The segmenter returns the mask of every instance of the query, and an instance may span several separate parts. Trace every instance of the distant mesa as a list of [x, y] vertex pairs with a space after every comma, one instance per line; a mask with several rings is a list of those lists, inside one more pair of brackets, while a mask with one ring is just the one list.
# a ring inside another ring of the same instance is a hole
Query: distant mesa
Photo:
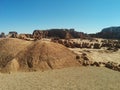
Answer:
[[102, 31], [98, 33], [91, 35], [91, 36], [99, 38], [110, 39], [120, 39], [120, 27], [110, 27], [102, 29]]
[[104, 35], [103, 36], [103, 38], [112, 39], [110, 38], [115, 39], [120, 39], [120, 27], [111, 27], [107, 28], [104, 28], [101, 32], [100, 34]]
[[116, 32], [120, 33], [120, 27], [110, 27], [102, 29], [102, 32]]
[[3, 38], [7, 37], [8, 38], [13, 38], [26, 39], [31, 38], [36, 39], [40, 40], [38, 39], [45, 38], [54, 38], [65, 39], [80, 38], [84, 38], [88, 37], [88, 35], [82, 32], [78, 32], [73, 29], [50, 29], [48, 30], [34, 30], [32, 34], [19, 34], [15, 31], [10, 32], [8, 33], [10, 34], [6, 35], [3, 33], [0, 34], [0, 37]]
[[73, 29], [50, 29], [48, 30], [35, 30], [33, 33], [33, 37], [38, 39], [45, 38], [55, 38], [66, 39], [77, 38], [81, 38], [86, 35], [82, 32], [78, 32]]
[[40, 30], [34, 30], [32, 34], [19, 34], [15, 31], [12, 31], [7, 34], [9, 35], [5, 35], [5, 34], [6, 33], [2, 32], [1, 31], [0, 38], [16, 38], [28, 40], [39, 40], [43, 38], [52, 38], [67, 39], [82, 38], [82, 39], [89, 38], [97, 38], [112, 39], [120, 39], [120, 27], [107, 27], [109, 28], [105, 28], [101, 30], [102, 31], [95, 34], [87, 34], [83, 32], [79, 32], [74, 30], [75, 29], [56, 29]]

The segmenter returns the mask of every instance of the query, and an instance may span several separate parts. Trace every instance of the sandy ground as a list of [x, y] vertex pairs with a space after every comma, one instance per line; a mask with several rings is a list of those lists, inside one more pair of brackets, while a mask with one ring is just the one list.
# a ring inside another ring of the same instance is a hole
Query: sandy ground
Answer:
[[54, 70], [50, 70], [42, 72], [26, 72], [7, 74], [0, 74], [0, 90], [120, 90], [120, 72], [115, 71], [102, 67], [72, 67], [70, 68], [58, 69]]
[[73, 48], [68, 48], [77, 54], [79, 55], [83, 53], [86, 53], [90, 59], [90, 60], [100, 62], [105, 62], [112, 61], [120, 64], [120, 50], [119, 50], [115, 52], [110, 51], [103, 49], [87, 49]]

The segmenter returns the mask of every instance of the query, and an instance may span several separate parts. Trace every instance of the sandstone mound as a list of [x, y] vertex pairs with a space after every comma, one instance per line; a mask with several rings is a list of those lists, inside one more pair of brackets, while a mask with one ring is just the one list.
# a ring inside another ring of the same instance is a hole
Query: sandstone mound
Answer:
[[4, 39], [0, 39], [0, 68], [4, 68], [7, 64], [9, 62], [15, 57], [18, 53], [19, 52], [28, 46], [31, 42], [25, 41], [18, 39], [6, 38]]
[[75, 66], [79, 65], [79, 63], [76, 59], [76, 54], [71, 51], [64, 46], [60, 44], [55, 43], [47, 41], [38, 41], [32, 42], [34, 41], [28, 41], [17, 39], [0, 39], [0, 71], [3, 72], [20, 71], [31, 71], [42, 70], [62, 68], [66, 67]]
[[79, 65], [79, 64], [76, 60], [76, 54], [75, 54], [62, 45], [56, 43], [45, 41], [37, 41], [35, 42], [30, 45], [24, 50], [18, 53], [19, 54], [15, 57], [19, 64], [19, 70], [25, 71], [32, 70], [32, 71], [35, 70], [44, 70], [49, 69], [60, 68], [74, 66]]

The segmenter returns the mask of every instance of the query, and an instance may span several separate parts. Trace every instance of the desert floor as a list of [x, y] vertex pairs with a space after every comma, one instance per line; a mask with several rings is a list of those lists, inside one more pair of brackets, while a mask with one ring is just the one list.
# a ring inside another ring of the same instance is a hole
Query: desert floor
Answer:
[[0, 76], [0, 90], [120, 90], [120, 72], [108, 69], [104, 67], [93, 67], [87, 66], [89, 67], [73, 67], [60, 69], [50, 70], [42, 72], [20, 72], [16, 73], [6, 74], [1, 73]]
[[110, 51], [103, 49], [87, 49], [73, 48], [68, 48], [77, 54], [79, 55], [83, 53], [86, 53], [89, 58], [91, 61], [104, 62], [110, 62], [108, 61], [114, 62], [120, 64], [120, 50], [119, 50], [115, 52]]

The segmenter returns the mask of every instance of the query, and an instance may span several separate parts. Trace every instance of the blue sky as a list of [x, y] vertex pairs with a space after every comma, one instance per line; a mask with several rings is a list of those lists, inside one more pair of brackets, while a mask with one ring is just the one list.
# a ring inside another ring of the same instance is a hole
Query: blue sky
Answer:
[[6, 34], [10, 31], [16, 31], [19, 33], [31, 33], [36, 29], [41, 29], [62, 28], [75, 28], [75, 30], [80, 31], [87, 33], [95, 33], [101, 31], [103, 28], [111, 26], [120, 26], [120, 0], [0, 0], [0, 32], [5, 32]]

